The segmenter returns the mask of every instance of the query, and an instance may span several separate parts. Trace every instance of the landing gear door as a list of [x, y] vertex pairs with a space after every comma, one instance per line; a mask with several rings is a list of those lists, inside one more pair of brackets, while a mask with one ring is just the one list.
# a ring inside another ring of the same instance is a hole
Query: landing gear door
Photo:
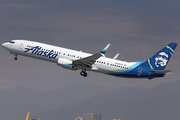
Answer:
[[139, 67], [137, 73], [138, 76], [141, 76], [142, 71], [142, 67]]

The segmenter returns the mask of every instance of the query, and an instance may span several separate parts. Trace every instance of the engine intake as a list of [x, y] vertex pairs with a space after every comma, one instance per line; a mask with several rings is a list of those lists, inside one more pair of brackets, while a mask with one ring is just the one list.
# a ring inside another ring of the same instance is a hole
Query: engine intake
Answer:
[[73, 62], [74, 61], [63, 58], [59, 58], [57, 62], [57, 66], [58, 65], [64, 68], [72, 70], [76, 70], [78, 69], [73, 67]]

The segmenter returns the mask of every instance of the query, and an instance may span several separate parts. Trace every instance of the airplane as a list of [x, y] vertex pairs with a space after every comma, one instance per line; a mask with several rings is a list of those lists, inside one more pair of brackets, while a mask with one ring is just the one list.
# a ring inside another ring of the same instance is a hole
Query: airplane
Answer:
[[29, 120], [29, 113], [28, 111], [26, 118], [26, 120]]
[[11, 40], [11, 41], [3, 43], [2, 46], [9, 51], [10, 51], [11, 54], [15, 55], [14, 60], [17, 60], [17, 56], [20, 55], [33, 58], [47, 61], [56, 63], [57, 65], [62, 67], [63, 68], [76, 71], [76, 70], [80, 69], [81, 70], [80, 75], [84, 77], [88, 76], [87, 75], [87, 71], [91, 71], [105, 74], [110, 75], [117, 77], [132, 78], [144, 78], [151, 79], [160, 77], [164, 77], [168, 72], [171, 72], [171, 70], [165, 70], [165, 68], [174, 52], [177, 45], [177, 43], [171, 43], [166, 46], [161, 50], [153, 56], [145, 61], [137, 62], [129, 62], [117, 60], [118, 54], [113, 58], [109, 58], [105, 56], [105, 54], [110, 45], [109, 43], [104, 49], [99, 52], [95, 53], [97, 54], [92, 54], [65, 48], [47, 44], [33, 41], [25, 40]]

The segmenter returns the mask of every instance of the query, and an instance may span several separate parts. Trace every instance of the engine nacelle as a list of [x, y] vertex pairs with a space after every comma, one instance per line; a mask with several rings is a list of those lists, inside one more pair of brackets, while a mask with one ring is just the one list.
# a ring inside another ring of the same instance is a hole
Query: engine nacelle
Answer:
[[59, 58], [57, 62], [57, 66], [58, 65], [64, 68], [72, 70], [77, 70], [77, 69], [73, 67], [73, 61], [63, 58]]

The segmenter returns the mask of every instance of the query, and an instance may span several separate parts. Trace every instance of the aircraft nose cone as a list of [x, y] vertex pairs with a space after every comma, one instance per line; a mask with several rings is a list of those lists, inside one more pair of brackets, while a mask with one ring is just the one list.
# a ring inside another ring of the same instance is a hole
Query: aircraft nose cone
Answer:
[[5, 43], [3, 43], [2, 46], [5, 47]]
[[5, 49], [7, 47], [7, 43], [3, 43], [2, 45]]

